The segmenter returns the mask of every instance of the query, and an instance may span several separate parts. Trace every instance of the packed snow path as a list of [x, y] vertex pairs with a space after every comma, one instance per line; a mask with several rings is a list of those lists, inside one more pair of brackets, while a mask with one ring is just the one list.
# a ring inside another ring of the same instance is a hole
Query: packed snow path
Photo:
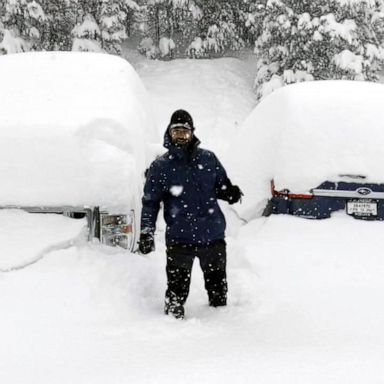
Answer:
[[381, 364], [384, 352], [383, 311], [381, 304], [384, 298], [383, 280], [384, 264], [380, 245], [375, 240], [381, 236], [382, 223], [358, 221], [340, 214], [330, 220], [314, 221], [282, 216], [258, 219], [243, 227], [237, 239], [229, 238], [228, 276], [230, 291], [228, 308], [212, 309], [207, 306], [201, 271], [195, 265], [190, 296], [186, 308], [187, 318], [183, 321], [174, 320], [161, 314], [165, 287], [164, 246], [159, 242], [157, 251], [148, 257], [123, 253], [96, 244], [55, 252], [27, 269], [0, 277], [2, 315], [0, 321], [1, 338], [0, 381], [10, 383], [253, 383], [362, 383], [379, 383], [384, 374]]

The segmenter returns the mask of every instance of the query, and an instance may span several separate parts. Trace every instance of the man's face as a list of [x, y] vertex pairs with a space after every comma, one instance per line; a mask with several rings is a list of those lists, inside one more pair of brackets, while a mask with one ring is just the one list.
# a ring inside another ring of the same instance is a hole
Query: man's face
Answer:
[[189, 129], [182, 127], [175, 127], [170, 130], [170, 134], [172, 142], [176, 145], [181, 146], [187, 145], [187, 144], [191, 142], [192, 138], [192, 131]]

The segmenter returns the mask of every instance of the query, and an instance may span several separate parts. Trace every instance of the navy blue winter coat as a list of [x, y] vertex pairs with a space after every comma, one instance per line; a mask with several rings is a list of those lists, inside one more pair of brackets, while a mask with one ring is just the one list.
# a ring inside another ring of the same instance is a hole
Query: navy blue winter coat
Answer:
[[191, 145], [187, 149], [174, 146], [167, 131], [164, 137], [164, 145], [169, 151], [153, 161], [147, 173], [142, 202], [141, 233], [155, 234], [156, 222], [161, 202], [164, 204], [164, 216], [166, 224], [166, 246], [177, 244], [185, 245], [206, 245], [214, 241], [224, 239], [226, 224], [224, 216], [218, 204], [216, 194], [217, 189], [226, 189], [226, 184], [230, 183], [225, 170], [213, 152], [199, 148], [200, 141], [194, 136]]

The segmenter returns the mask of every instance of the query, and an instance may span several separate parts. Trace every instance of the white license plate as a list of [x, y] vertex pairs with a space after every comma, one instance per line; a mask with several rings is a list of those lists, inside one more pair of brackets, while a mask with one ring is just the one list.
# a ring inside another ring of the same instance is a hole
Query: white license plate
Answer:
[[357, 200], [359, 201], [348, 201], [347, 204], [347, 212], [349, 215], [364, 216], [377, 216], [377, 204], [378, 203], [367, 200], [368, 201], [361, 200]]

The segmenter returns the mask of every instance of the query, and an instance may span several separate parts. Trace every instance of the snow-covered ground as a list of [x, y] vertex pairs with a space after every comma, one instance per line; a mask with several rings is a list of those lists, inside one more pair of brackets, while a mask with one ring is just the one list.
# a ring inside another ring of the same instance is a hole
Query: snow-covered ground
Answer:
[[186, 307], [187, 317], [185, 321], [174, 320], [162, 315], [162, 304], [165, 287], [164, 247], [160, 243], [157, 252], [147, 257], [123, 253], [94, 244], [53, 252], [37, 263], [23, 270], [0, 277], [1, 339], [0, 381], [6, 383], [264, 383], [380, 383], [383, 376], [384, 333], [382, 329], [384, 314], [381, 304], [384, 298], [383, 282], [384, 264], [379, 241], [382, 223], [357, 221], [338, 214], [333, 220], [312, 221], [282, 216], [255, 220], [242, 228], [238, 237], [229, 239], [229, 258], [228, 273], [230, 291], [228, 308], [216, 310], [207, 306], [201, 271], [194, 269], [191, 293]]
[[[284, 216], [255, 219], [244, 225], [232, 210], [225, 207], [228, 220], [228, 260], [229, 306], [216, 310], [208, 307], [201, 271], [195, 264], [185, 321], [178, 321], [163, 315], [163, 298], [166, 284], [163, 234], [161, 227], [156, 239], [157, 251], [145, 257], [81, 240], [81, 220], [68, 227], [68, 218], [45, 216], [40, 218], [12, 211], [0, 211], [1, 269], [15, 265], [40, 255], [40, 260], [24, 269], [0, 274], [0, 383], [31, 383], [48, 384], [163, 383], [322, 383], [381, 383], [384, 376], [382, 361], [384, 357], [384, 310], [381, 305], [384, 298], [384, 259], [381, 251], [382, 223], [358, 221], [339, 212], [330, 220], [314, 221]], [[229, 174], [235, 183], [238, 169], [248, 166], [230, 161], [242, 148], [231, 148], [232, 136], [255, 104], [248, 64], [228, 59], [194, 62], [187, 60], [158, 63], [137, 60], [134, 64], [152, 97], [160, 138], [173, 109], [185, 107], [196, 119], [196, 132], [205, 147], [215, 150], [224, 165], [231, 163]], [[57, 228], [57, 238], [51, 237]]]

